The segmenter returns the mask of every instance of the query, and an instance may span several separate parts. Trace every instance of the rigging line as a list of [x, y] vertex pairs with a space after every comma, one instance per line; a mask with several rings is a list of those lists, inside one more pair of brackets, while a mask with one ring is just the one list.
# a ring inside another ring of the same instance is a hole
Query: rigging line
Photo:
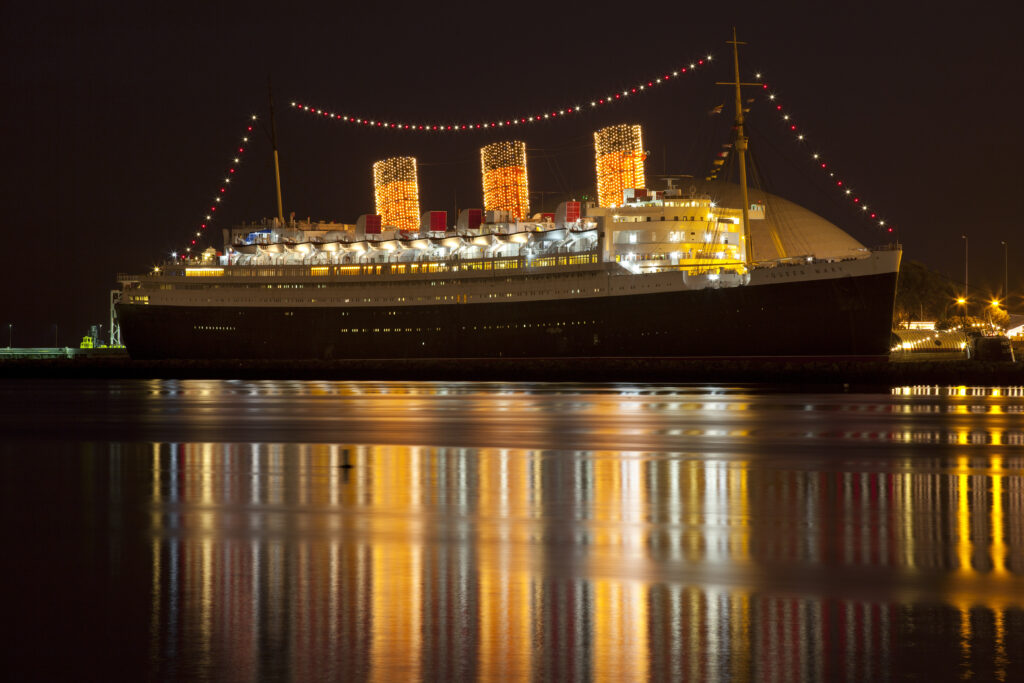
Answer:
[[[793, 239], [801, 233], [793, 229], [797, 226], [793, 221], [786, 218], [786, 212], [773, 211], [775, 204], [771, 201], [767, 188], [772, 185], [766, 178], [767, 174], [762, 171], [762, 167], [755, 158], [753, 144], [748, 150], [748, 159], [750, 163], [751, 173], [756, 189], [765, 208], [764, 221], [770, 236], [777, 249], [782, 249], [781, 234], [787, 234]], [[804, 239], [798, 248], [808, 250], [808, 245]], [[760, 144], [761, 140], [758, 133], [754, 144]], [[780, 257], [784, 253], [780, 251]]]
[[466, 164], [479, 164], [479, 157], [475, 157], [452, 160], [440, 161], [421, 161], [419, 157], [416, 157], [417, 167], [431, 167], [454, 166]]
[[565, 152], [579, 152], [589, 150], [593, 151], [593, 138], [581, 141], [577, 144], [558, 147], [528, 147], [528, 151], [535, 151], [544, 154], [555, 154]]
[[557, 156], [552, 155], [547, 157], [546, 158], [549, 170], [551, 170], [556, 182], [566, 194], [570, 194], [567, 181], [559, 166]]
[[782, 158], [797, 172], [824, 198], [828, 200], [829, 204], [846, 213], [858, 215], [862, 219], [866, 218], [858, 212], [850, 211], [850, 205], [842, 200], [832, 190], [821, 185], [820, 177], [813, 177], [806, 164], [801, 162], [779, 145], [775, 144], [769, 137], [761, 134], [760, 130], [755, 128], [761, 142], [772, 149]]
[[[780, 258], [784, 258], [787, 254], [782, 241], [780, 227], [788, 227], [790, 224], [775, 219], [775, 217], [768, 219], [766, 213], [765, 224], [770, 240]], [[753, 147], [750, 146], [748, 137], [748, 156], [751, 162], [751, 175], [754, 179], [756, 185], [756, 189], [761, 192], [766, 212], [768, 202], [767, 192], [762, 181], [760, 169], [759, 165], [754, 162]], [[755, 141], [758, 146], [761, 142], [760, 133], [756, 133]], [[789, 231], [791, 235], [795, 233]]]

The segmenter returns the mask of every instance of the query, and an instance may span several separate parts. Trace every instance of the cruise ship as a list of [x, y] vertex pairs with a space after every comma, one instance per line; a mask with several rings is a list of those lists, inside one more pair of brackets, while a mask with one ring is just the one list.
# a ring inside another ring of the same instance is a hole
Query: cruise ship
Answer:
[[[277, 218], [224, 231], [225, 246], [174, 260], [143, 274], [121, 274], [113, 306], [123, 342], [134, 359], [286, 359], [672, 357], [842, 359], [886, 359], [888, 354], [900, 250], [896, 245], [868, 250], [833, 225], [776, 196], [748, 194], [745, 166], [746, 145], [737, 66], [735, 139], [728, 145], [739, 162], [739, 185], [665, 177], [656, 189], [645, 182], [639, 126], [613, 126], [595, 133], [598, 200], [561, 202], [553, 213], [529, 214], [524, 142], [498, 143], [482, 150], [484, 209], [465, 209], [451, 222], [442, 210], [419, 214], [414, 160], [407, 156], [374, 164], [377, 213], [362, 215], [355, 224], [284, 221], [279, 189]], [[801, 239], [792, 226], [811, 225], [814, 239]]]
[[219, 358], [278, 359], [540, 357], [725, 357], [886, 358], [888, 351], [900, 250], [896, 247], [872, 250], [851, 248], [845, 257], [797, 256], [747, 264], [741, 210], [717, 205], [708, 195], [672, 189], [638, 193], [615, 209], [564, 202], [554, 216], [535, 221], [474, 222], [474, 211], [464, 211], [454, 231], [428, 231], [415, 238], [384, 230], [378, 235], [359, 234], [358, 227], [326, 224], [250, 226], [232, 231], [231, 245], [188, 262], [172, 262], [141, 275], [122, 275], [116, 310], [123, 340], [133, 358]]

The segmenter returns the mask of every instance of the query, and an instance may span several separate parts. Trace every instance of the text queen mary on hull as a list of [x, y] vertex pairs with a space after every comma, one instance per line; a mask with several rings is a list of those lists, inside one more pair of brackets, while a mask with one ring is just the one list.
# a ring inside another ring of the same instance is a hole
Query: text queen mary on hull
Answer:
[[451, 227], [444, 211], [419, 212], [415, 158], [391, 158], [373, 165], [377, 213], [360, 217], [356, 224], [285, 222], [280, 214], [274, 221], [229, 230], [223, 253], [210, 249], [195, 259], [171, 262], [142, 275], [120, 275], [114, 304], [122, 339], [133, 359], [302, 359], [532, 357], [716, 357], [887, 358], [900, 253], [898, 246], [867, 250], [833, 225], [785, 200], [763, 193], [750, 202], [745, 180], [746, 141], [737, 84], [737, 135], [732, 146], [739, 164], [740, 186], [668, 178], [661, 189], [646, 189], [640, 126], [612, 125], [595, 133], [598, 202], [562, 202], [554, 214], [529, 214], [525, 143], [518, 141], [497, 142], [481, 149], [485, 209], [462, 211]]

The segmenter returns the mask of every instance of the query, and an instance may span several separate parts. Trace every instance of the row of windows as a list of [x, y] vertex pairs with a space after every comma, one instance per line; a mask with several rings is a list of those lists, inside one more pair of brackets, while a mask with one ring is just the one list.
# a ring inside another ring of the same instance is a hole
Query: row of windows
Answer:
[[[364, 287], [375, 289], [386, 288], [418, 288], [426, 285], [427, 281], [415, 281], [387, 280], [389, 281], [340, 282], [302, 283], [298, 282], [286, 283], [257, 283], [205, 284], [159, 283], [155, 288], [161, 290], [187, 290], [206, 291], [224, 289], [236, 290], [245, 289], [326, 289], [339, 288], [350, 289]], [[545, 281], [563, 281], [569, 278], [598, 277], [603, 276], [603, 272], [595, 270], [573, 271], [554, 274], [536, 274], [513, 277], [499, 277], [466, 279], [436, 280], [429, 281], [429, 286], [479, 286], [513, 285], [519, 283]]]
[[[318, 303], [337, 304], [362, 303], [418, 303], [441, 302], [466, 303], [477, 301], [542, 296], [561, 296], [581, 294], [585, 291], [589, 293], [602, 293], [603, 287], [587, 288], [574, 287], [565, 289], [551, 290], [534, 290], [480, 294], [460, 294], [410, 297], [402, 296], [370, 297], [323, 297], [299, 298], [293, 297], [271, 300], [275, 304], [314, 304]], [[272, 303], [268, 300], [248, 297], [203, 297], [188, 299], [189, 303], [227, 304], [244, 303]], [[136, 299], [145, 299], [144, 303], [148, 303], [148, 297], [129, 297]]]
[[[461, 330], [468, 331], [518, 329], [545, 329], [567, 327], [584, 326], [596, 324], [595, 320], [576, 320], [572, 321], [560, 321], [541, 323], [517, 323], [498, 325], [461, 326]], [[442, 327], [426, 328], [419, 327], [413, 328], [409, 327], [379, 328], [360, 328], [341, 328], [340, 333], [405, 333], [438, 332], [442, 331]]]
[[[684, 216], [681, 218], [678, 216], [673, 216], [670, 220], [665, 214], [658, 217], [659, 222], [663, 222], [669, 220], [679, 222], [697, 221], [704, 222], [714, 222], [715, 218], [710, 218], [703, 214], [698, 216]], [[617, 216], [613, 222], [617, 223], [642, 222], [652, 222], [652, 216], [641, 216], [627, 217]], [[733, 220], [726, 218], [717, 218], [718, 222], [733, 224]]]
[[235, 266], [227, 268], [193, 268], [167, 271], [166, 275], [191, 277], [202, 276], [258, 277], [320, 277], [332, 275], [341, 276], [395, 274], [416, 274], [467, 271], [487, 271], [597, 263], [599, 258], [596, 253], [572, 254], [529, 260], [521, 257], [440, 262], [402, 263], [383, 265], [293, 266], [282, 267], [246, 266]]

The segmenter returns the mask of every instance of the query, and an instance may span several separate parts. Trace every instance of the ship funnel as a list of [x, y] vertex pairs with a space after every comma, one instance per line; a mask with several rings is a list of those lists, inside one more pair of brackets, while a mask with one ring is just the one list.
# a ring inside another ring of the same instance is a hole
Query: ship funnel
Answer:
[[599, 207], [615, 207], [623, 204], [623, 190], [645, 188], [644, 157], [640, 125], [619, 124], [607, 127], [594, 133], [598, 198]]
[[526, 164], [526, 143], [521, 141], [503, 141], [493, 143], [481, 148], [481, 160], [484, 203], [484, 211], [506, 211], [512, 220], [521, 220], [529, 215], [529, 200]]
[[415, 232], [419, 229], [420, 218], [416, 159], [412, 157], [395, 157], [373, 163], [373, 172], [376, 209], [376, 213], [381, 215], [383, 225], [396, 227], [405, 232]]

